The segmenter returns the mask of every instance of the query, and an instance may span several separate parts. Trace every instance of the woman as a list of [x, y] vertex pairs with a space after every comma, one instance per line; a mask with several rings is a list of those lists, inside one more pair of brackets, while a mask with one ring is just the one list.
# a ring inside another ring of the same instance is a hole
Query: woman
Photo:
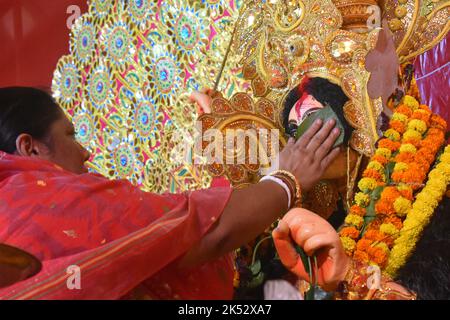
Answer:
[[[0, 297], [7, 299], [31, 298], [56, 299], [182, 298], [186, 299], [231, 298], [233, 270], [228, 253], [251, 240], [289, 209], [289, 188], [276, 181], [268, 179], [243, 190], [218, 188], [175, 195], [156, 195], [143, 192], [126, 181], [109, 181], [101, 176], [87, 173], [84, 163], [90, 158], [89, 153], [76, 142], [74, 128], [61, 110], [47, 93], [31, 88], [0, 88], [0, 213], [0, 241], [28, 251], [43, 261], [43, 270], [34, 278], [0, 291]], [[280, 154], [280, 168], [293, 174], [293, 180], [306, 191], [318, 181], [325, 170], [339, 152], [331, 149], [340, 132], [331, 121], [323, 125], [320, 121], [295, 144], [292, 140]]]

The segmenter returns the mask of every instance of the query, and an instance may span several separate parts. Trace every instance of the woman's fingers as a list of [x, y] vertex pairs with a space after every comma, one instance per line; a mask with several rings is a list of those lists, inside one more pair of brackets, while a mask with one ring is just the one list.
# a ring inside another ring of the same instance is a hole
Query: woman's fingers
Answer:
[[321, 160], [327, 156], [332, 149], [334, 144], [336, 140], [339, 136], [341, 131], [337, 128], [333, 128], [331, 132], [326, 138], [324, 142], [318, 146], [318, 147], [315, 154], [317, 158], [317, 159]]
[[296, 143], [296, 147], [301, 148], [306, 148], [310, 142], [317, 133], [321, 128], [323, 123], [321, 119], [317, 119], [314, 123], [298, 140]]
[[340, 148], [335, 148], [322, 160], [321, 164], [321, 168], [324, 172], [327, 169], [340, 153]]
[[314, 153], [319, 149], [319, 148], [330, 136], [331, 134], [331, 139], [332, 143], [330, 147], [331, 147], [339, 136], [339, 131], [335, 132], [337, 131], [332, 132], [333, 128], [335, 127], [336, 121], [332, 119], [326, 122], [317, 134], [315, 134], [313, 138], [310, 141], [306, 148], [308, 150]]

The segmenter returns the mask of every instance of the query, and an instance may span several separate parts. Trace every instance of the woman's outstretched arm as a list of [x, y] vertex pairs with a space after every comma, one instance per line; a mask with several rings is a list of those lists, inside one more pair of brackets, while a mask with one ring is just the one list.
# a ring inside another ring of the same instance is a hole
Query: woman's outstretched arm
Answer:
[[[196, 265], [221, 256], [249, 242], [271, 225], [275, 220], [288, 211], [288, 198], [283, 188], [273, 181], [264, 181], [247, 188], [233, 191], [229, 201], [217, 223], [213, 226], [212, 230], [203, 237], [197, 245], [192, 248], [180, 262], [180, 266], [187, 267]], [[298, 179], [303, 191], [307, 191], [319, 181], [323, 173], [338, 154], [338, 149], [332, 150], [332, 146], [339, 135], [339, 129], [333, 129], [336, 121], [332, 120], [323, 125], [319, 120], [296, 143], [291, 139], [279, 155], [279, 169], [286, 170], [292, 173]]]

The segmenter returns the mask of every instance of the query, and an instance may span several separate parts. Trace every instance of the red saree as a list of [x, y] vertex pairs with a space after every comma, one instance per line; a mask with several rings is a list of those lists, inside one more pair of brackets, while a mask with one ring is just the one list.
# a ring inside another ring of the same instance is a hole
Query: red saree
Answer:
[[[179, 270], [174, 262], [190, 249], [209, 229], [222, 213], [231, 193], [231, 188], [216, 188], [176, 195], [158, 195], [143, 192], [126, 181], [110, 181], [98, 175], [89, 174], [77, 175], [64, 171], [56, 165], [45, 161], [13, 156], [0, 152], [0, 242], [15, 246], [31, 253], [43, 262], [43, 270], [32, 278], [0, 291], [0, 299], [228, 299], [232, 298], [233, 268], [231, 257], [227, 256], [191, 270]], [[70, 290], [67, 283], [72, 274], [67, 272], [71, 265], [79, 266], [81, 289]]]

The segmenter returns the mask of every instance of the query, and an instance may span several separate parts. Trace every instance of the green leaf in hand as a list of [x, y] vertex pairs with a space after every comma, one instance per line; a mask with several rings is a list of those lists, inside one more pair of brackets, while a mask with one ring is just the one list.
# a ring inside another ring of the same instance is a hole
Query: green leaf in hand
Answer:
[[324, 123], [331, 119], [336, 119], [336, 127], [340, 129], [340, 135], [336, 141], [333, 147], [336, 147], [344, 143], [344, 128], [341, 122], [338, 117], [334, 111], [329, 105], [323, 108], [307, 117], [297, 128], [296, 139], [297, 140], [312, 126], [317, 119], [321, 119]]

